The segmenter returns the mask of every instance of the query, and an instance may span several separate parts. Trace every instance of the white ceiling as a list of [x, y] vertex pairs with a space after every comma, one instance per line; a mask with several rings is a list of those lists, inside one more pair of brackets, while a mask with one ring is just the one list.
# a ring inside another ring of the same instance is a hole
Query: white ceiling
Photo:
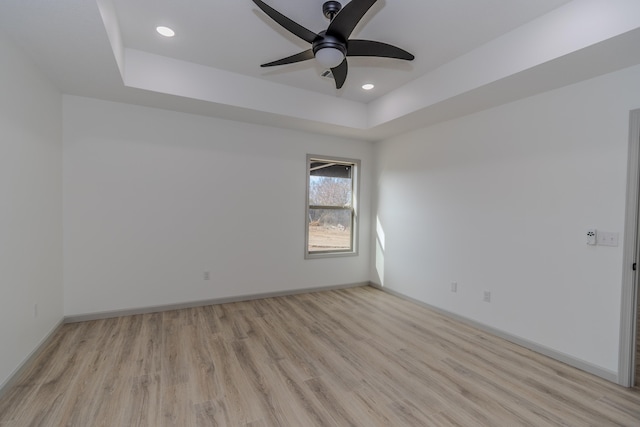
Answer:
[[[396, 88], [514, 28], [564, 3], [569, 0], [415, 0], [395, 1], [378, 0], [365, 16], [354, 32], [352, 38], [377, 40], [396, 45], [414, 54], [416, 58], [412, 63], [391, 59], [349, 58], [348, 82], [342, 90], [336, 90], [332, 81], [318, 77], [323, 69], [314, 61], [266, 69], [260, 68], [260, 64], [285, 57], [310, 48], [309, 44], [284, 30], [249, 0], [188, 0], [178, 2], [174, 0], [114, 0], [124, 44], [129, 47], [262, 79], [361, 102], [368, 102]], [[267, 4], [315, 33], [327, 29], [328, 21], [322, 14], [323, 0], [264, 0]], [[177, 36], [170, 40], [159, 37], [153, 30], [160, 23], [177, 30]], [[362, 91], [361, 85], [370, 81], [377, 85], [373, 92]]]
[[[336, 91], [333, 81], [319, 76], [323, 70], [313, 61], [264, 69], [258, 65], [308, 49], [309, 45], [281, 28], [249, 0], [1, 0], [0, 5], [0, 29], [14, 39], [63, 92], [241, 120], [375, 140], [424, 124], [439, 121], [639, 63], [640, 55], [635, 43], [640, 41], [640, 2], [633, 0], [378, 0], [352, 34], [352, 38], [371, 39], [396, 45], [416, 55], [412, 62], [381, 58], [349, 58], [349, 73], [344, 88]], [[322, 31], [328, 24], [321, 11], [323, 0], [264, 0], [269, 5], [314, 32]], [[176, 31], [176, 37], [167, 40], [153, 31], [157, 25], [168, 25]], [[359, 88], [364, 82], [375, 82], [376, 88], [368, 93]]]

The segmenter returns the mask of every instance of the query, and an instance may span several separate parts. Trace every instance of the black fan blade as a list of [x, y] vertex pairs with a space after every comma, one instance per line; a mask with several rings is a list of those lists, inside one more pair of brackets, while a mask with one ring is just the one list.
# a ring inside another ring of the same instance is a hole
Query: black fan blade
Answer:
[[347, 52], [347, 56], [387, 57], [412, 61], [415, 57], [407, 51], [392, 45], [375, 41], [354, 39], [348, 41]]
[[330, 35], [338, 35], [345, 40], [347, 40], [355, 27], [365, 14], [377, 0], [353, 0], [342, 8], [332, 21], [327, 29], [326, 33]]
[[311, 44], [318, 35], [283, 15], [260, 0], [253, 0], [254, 3], [276, 22], [291, 33], [308, 42]]
[[346, 57], [340, 65], [331, 69], [336, 85], [336, 89], [340, 89], [345, 82], [347, 75], [348, 67]]
[[306, 60], [313, 59], [314, 57], [313, 51], [311, 49], [301, 52], [297, 54], [275, 61], [261, 65], [261, 67], [268, 67], [281, 65], [288, 64], [305, 61]]

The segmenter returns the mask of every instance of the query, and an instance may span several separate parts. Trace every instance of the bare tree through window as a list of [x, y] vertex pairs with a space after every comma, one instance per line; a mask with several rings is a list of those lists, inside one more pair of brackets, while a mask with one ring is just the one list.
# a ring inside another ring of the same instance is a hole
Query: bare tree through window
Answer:
[[355, 205], [357, 167], [359, 162], [333, 159], [318, 159], [311, 156], [308, 160], [308, 189], [307, 222], [307, 255], [317, 254], [354, 253], [354, 247], [356, 216]]

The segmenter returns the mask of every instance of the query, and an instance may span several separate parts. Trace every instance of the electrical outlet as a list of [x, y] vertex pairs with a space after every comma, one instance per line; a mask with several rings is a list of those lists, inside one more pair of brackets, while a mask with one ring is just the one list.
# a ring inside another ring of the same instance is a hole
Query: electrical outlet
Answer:
[[486, 302], [491, 302], [491, 292], [489, 291], [484, 291], [483, 296], [483, 301]]
[[587, 245], [596, 245], [597, 243], [597, 233], [596, 229], [588, 229], [586, 235], [586, 241]]
[[451, 292], [457, 292], [457, 288], [458, 286], [457, 282], [451, 282]]
[[203, 274], [203, 279], [206, 280], [210, 280], [210, 273], [209, 271], [205, 271]]

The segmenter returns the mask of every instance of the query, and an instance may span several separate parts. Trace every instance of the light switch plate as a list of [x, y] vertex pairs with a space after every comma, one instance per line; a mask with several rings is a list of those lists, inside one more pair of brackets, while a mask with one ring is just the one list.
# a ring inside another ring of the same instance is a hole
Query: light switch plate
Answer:
[[597, 233], [597, 244], [601, 246], [608, 246], [617, 247], [619, 242], [619, 233], [615, 232], [606, 232], [602, 231]]

